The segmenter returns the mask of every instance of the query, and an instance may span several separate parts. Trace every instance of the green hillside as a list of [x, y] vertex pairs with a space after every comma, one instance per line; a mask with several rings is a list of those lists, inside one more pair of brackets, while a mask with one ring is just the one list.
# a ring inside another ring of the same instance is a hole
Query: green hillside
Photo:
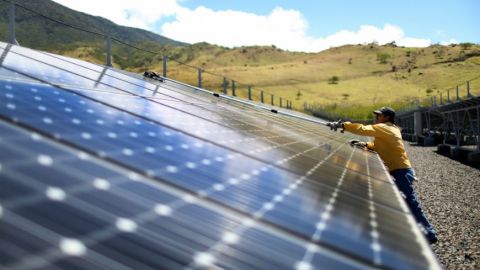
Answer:
[[[106, 19], [75, 11], [49, 0], [15, 0], [16, 6], [16, 39], [23, 46], [52, 52], [80, 57], [95, 62], [104, 63], [106, 38], [92, 33], [109, 33], [112, 37], [122, 41], [148, 50], [161, 51], [164, 46], [185, 46], [186, 44], [143, 30], [135, 28], [120, 26]], [[151, 55], [131, 49], [113, 41], [113, 50], [117, 64], [125, 68], [129, 66], [139, 65], [150, 61]], [[7, 40], [8, 26], [8, 16], [10, 8], [10, 1], [0, 0], [0, 40]], [[56, 20], [89, 31], [90, 33], [71, 28], [41, 16], [42, 14]]]
[[[114, 66], [136, 72], [147, 70], [162, 71], [161, 50], [166, 49], [168, 57], [168, 77], [196, 85], [198, 68], [203, 69], [203, 88], [221, 92], [224, 77], [235, 80], [239, 95], [245, 97], [247, 85], [252, 85], [256, 99], [260, 90], [291, 100], [295, 109], [302, 110], [306, 102], [316, 112], [331, 118], [339, 116], [357, 119], [371, 118], [371, 108], [388, 105], [398, 109], [418, 98], [426, 102], [430, 96], [439, 94], [460, 84], [461, 94], [466, 95], [465, 82], [471, 81], [472, 92], [480, 96], [480, 45], [467, 43], [447, 46], [433, 45], [427, 48], [407, 48], [397, 46], [393, 43], [381, 46], [375, 44], [342, 46], [317, 53], [305, 53], [284, 51], [273, 46], [257, 46], [229, 48], [202, 43], [190, 45], [175, 41], [143, 30], [119, 26], [105, 19], [74, 11], [48, 0], [17, 0], [16, 3], [58, 20], [93, 32], [108, 33], [113, 37], [157, 54], [137, 50], [113, 41], [112, 53]], [[105, 60], [105, 38], [72, 29], [37, 15], [28, 10], [17, 7], [16, 18], [17, 39], [22, 46], [53, 52], [103, 64]], [[0, 0], [0, 40], [7, 40], [8, 2]]]

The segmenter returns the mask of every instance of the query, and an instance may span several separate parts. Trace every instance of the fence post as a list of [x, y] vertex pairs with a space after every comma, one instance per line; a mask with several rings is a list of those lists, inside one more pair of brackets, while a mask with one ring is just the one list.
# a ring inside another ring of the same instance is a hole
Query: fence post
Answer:
[[106, 56], [106, 64], [108, 67], [112, 67], [111, 56], [111, 36], [109, 35], [107, 35], [106, 45], [107, 49]]
[[443, 100], [442, 93], [440, 93], [440, 105], [443, 105]]
[[459, 89], [457, 84], [456, 89], [456, 100], [459, 101], [460, 100], [459, 93]]
[[226, 96], [227, 94], [227, 92], [228, 82], [226, 78], [227, 77], [223, 77], [223, 92]]
[[274, 96], [275, 95], [271, 94], [271, 105], [274, 106]]
[[167, 49], [163, 48], [162, 55], [163, 71], [163, 77], [167, 78], [167, 59], [166, 50]]
[[264, 94], [263, 89], [260, 94], [261, 103], [264, 103]]
[[252, 86], [249, 85], [248, 88], [248, 100], [252, 100]]
[[470, 81], [467, 81], [467, 97], [470, 97], [468, 98], [472, 97], [471, 93], [470, 92]]
[[436, 107], [437, 103], [437, 100], [435, 95], [433, 98], [434, 103], [434, 107]]
[[200, 68], [198, 68], [198, 88], [202, 88], [202, 69]]
[[236, 92], [234, 91], [236, 91], [236, 87], [235, 82], [236, 81], [232, 80], [232, 96], [236, 96]]
[[282, 97], [279, 97], [279, 107], [282, 108]]
[[11, 44], [18, 45], [18, 42], [16, 41], [15, 26], [15, 6], [14, 2], [12, 2], [10, 3], [9, 22], [9, 29], [8, 42]]
[[447, 102], [450, 103], [450, 90], [447, 90]]

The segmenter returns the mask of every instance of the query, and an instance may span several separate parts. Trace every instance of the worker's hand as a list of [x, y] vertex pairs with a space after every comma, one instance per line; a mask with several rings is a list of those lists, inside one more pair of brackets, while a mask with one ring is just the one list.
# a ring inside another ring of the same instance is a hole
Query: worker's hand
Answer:
[[349, 141], [349, 143], [352, 147], [354, 146], [358, 147], [363, 148], [367, 147], [367, 144], [364, 142], [362, 142], [358, 140], [354, 139], [353, 139]]
[[344, 121], [342, 120], [337, 120], [339, 121], [329, 122], [326, 124], [329, 128], [330, 126], [330, 130], [332, 130], [336, 132], [339, 129], [341, 129], [342, 134], [344, 130]]

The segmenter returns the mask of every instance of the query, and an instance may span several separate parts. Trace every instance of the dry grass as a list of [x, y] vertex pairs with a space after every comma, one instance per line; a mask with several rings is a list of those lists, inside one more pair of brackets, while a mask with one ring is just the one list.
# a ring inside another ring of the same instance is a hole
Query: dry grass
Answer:
[[[361, 117], [373, 107], [388, 104], [394, 107], [399, 107], [415, 99], [429, 99], [431, 95], [446, 94], [446, 89], [453, 89], [459, 83], [461, 95], [466, 95], [465, 81], [479, 78], [471, 82], [472, 93], [480, 94], [480, 46], [476, 45], [466, 50], [460, 46], [443, 46], [437, 45], [426, 48], [407, 48], [392, 46], [365, 45], [345, 46], [334, 48], [318, 53], [296, 53], [284, 51], [271, 47], [245, 47], [229, 49], [202, 43], [193, 45], [185, 49], [175, 49], [175, 53], [180, 56], [179, 61], [183, 61], [190, 66], [180, 65], [174, 61], [169, 61], [167, 76], [194, 85], [198, 85], [198, 66], [207, 71], [202, 74], [202, 87], [217, 91], [223, 91], [223, 77], [229, 77], [229, 89], [231, 89], [231, 79], [236, 80], [237, 92], [246, 97], [248, 84], [252, 86], [254, 97], [258, 97], [261, 89], [267, 97], [272, 94], [292, 101], [296, 109], [303, 110], [303, 103], [319, 104], [340, 114]], [[161, 72], [163, 63], [159, 62], [147, 68]], [[339, 84], [329, 84], [328, 80], [333, 76], [339, 77]], [[379, 57], [382, 53], [389, 56], [385, 63], [380, 63]], [[84, 59], [80, 50], [70, 54]], [[478, 56], [459, 58], [475, 52]]]

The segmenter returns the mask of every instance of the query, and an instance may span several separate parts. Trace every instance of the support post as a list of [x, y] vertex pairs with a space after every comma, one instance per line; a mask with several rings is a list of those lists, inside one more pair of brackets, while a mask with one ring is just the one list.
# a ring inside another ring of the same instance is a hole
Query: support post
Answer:
[[232, 80], [232, 96], [236, 96], [236, 91], [235, 93], [236, 87], [235, 82], [236, 81]]
[[467, 97], [473, 97], [470, 92], [470, 81], [467, 81]]
[[274, 96], [275, 95], [271, 94], [271, 105], [274, 106]]
[[447, 90], [447, 102], [450, 103], [450, 90]]
[[260, 94], [261, 103], [264, 103], [264, 94], [263, 89]]
[[166, 50], [167, 49], [163, 48], [162, 55], [163, 71], [163, 77], [167, 78], [167, 59]]
[[480, 152], [480, 107], [478, 107], [476, 108], [477, 118], [477, 151]]
[[12, 1], [10, 4], [9, 20], [9, 24], [8, 41], [9, 43], [14, 45], [18, 45], [18, 43], [16, 39], [15, 28], [15, 5]]
[[106, 54], [106, 66], [111, 67], [112, 67], [111, 56], [111, 36], [109, 35], [107, 36], [106, 45], [107, 49]]
[[251, 100], [252, 100], [252, 94], [251, 87], [249, 84], [248, 89], [248, 99]]
[[223, 80], [223, 92], [226, 96], [228, 92], [227, 87], [228, 89], [228, 81], [226, 77], [224, 77]]
[[282, 97], [279, 97], [279, 107], [282, 108]]
[[457, 148], [461, 146], [462, 142], [461, 130], [460, 115], [460, 111], [457, 111], [456, 114], [456, 124], [455, 122], [452, 124], [457, 125], [453, 128], [455, 128], [456, 140], [456, 144]]
[[413, 116], [414, 124], [414, 135], [417, 143], [419, 137], [422, 136], [422, 128], [423, 130], [422, 123], [422, 113], [419, 111], [415, 111]]
[[198, 88], [202, 88], [202, 69], [200, 68], [198, 68]]
[[443, 105], [443, 97], [441, 92], [440, 95], [440, 105]]
[[459, 93], [459, 89], [457, 84], [456, 89], [456, 101], [459, 101], [460, 100]]

